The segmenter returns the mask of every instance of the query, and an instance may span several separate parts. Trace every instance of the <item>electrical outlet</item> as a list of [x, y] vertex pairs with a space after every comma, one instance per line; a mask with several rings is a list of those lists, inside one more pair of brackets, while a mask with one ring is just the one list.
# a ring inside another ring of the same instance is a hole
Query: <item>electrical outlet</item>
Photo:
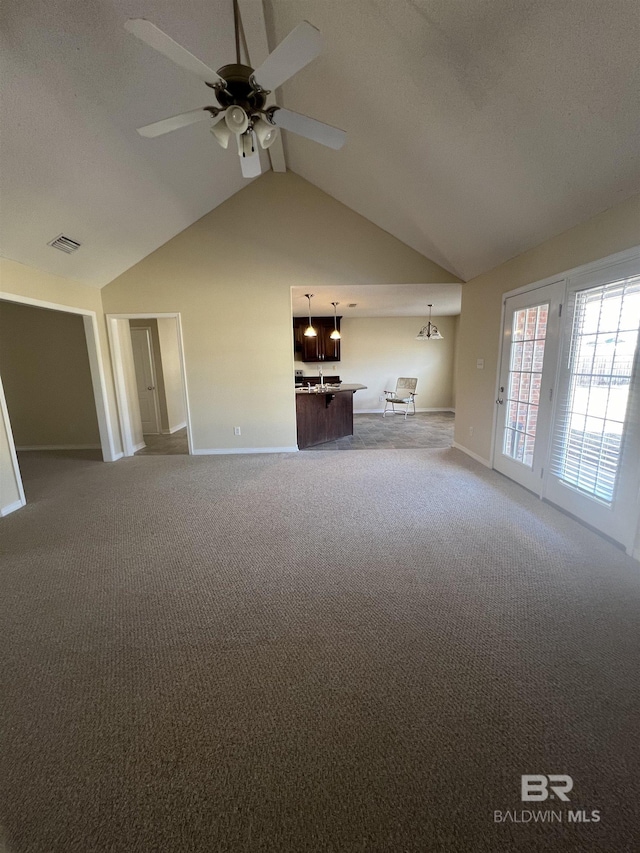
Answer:
[[239, 426], [235, 426], [237, 427], [234, 427], [234, 435], [236, 436], [240, 436], [241, 434], [241, 429]]
[[474, 427], [472, 426], [470, 426], [469, 429], [469, 436], [473, 436], [474, 431]]
[[383, 397], [385, 396], [381, 395], [379, 397], [379, 402], [383, 402], [385, 398]]

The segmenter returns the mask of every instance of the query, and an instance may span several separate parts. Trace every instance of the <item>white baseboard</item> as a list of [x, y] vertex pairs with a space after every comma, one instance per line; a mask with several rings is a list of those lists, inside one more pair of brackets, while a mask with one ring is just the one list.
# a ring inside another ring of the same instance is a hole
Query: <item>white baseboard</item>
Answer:
[[186, 421], [178, 425], [166, 430], [165, 429], [161, 430], [163, 435], [168, 435], [173, 434], [178, 431], [186, 427], [187, 426]]
[[454, 448], [459, 450], [472, 458], [483, 465], [488, 468], [492, 468], [490, 461], [484, 458], [465, 447], [455, 442], [453, 442], [451, 446]]
[[112, 458], [109, 460], [104, 460], [114, 462], [124, 457], [124, 453], [122, 452], [118, 452], [113, 454]]
[[192, 455], [222, 455], [245, 454], [289, 453], [298, 451], [297, 445], [288, 447], [268, 447], [246, 448], [239, 448], [235, 449], [229, 448], [207, 449], [193, 449]]
[[146, 443], [143, 441], [133, 446], [134, 453], [146, 447]]
[[26, 500], [20, 499], [4, 507], [0, 508], [0, 517], [5, 517], [26, 505]]
[[[416, 413], [450, 412], [455, 413], [455, 409], [449, 408], [416, 408]], [[384, 412], [384, 408], [379, 408], [377, 409], [354, 409], [354, 415], [361, 414], [381, 414]], [[395, 413], [404, 415], [404, 411], [398, 410]], [[392, 409], [388, 409], [386, 413], [392, 413]], [[412, 410], [409, 415], [413, 414]]]
[[15, 450], [21, 452], [32, 451], [59, 450], [102, 450], [102, 446], [99, 444], [86, 444], [84, 445], [39, 445], [17, 446]]

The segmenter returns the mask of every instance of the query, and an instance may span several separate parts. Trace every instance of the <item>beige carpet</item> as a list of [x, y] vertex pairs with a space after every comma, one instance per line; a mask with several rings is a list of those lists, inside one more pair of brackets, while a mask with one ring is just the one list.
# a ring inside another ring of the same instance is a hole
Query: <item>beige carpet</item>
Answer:
[[[639, 564], [510, 482], [452, 450], [362, 451], [263, 456], [134, 458], [109, 465], [57, 455], [25, 454], [23, 466], [30, 505], [0, 522], [1, 554], [2, 684], [1, 817], [9, 853], [209, 853], [213, 851], [444, 851], [607, 851], [632, 851], [640, 824]], [[569, 802], [522, 803], [520, 774], [570, 774], [575, 784]], [[521, 810], [561, 811], [561, 824], [494, 823], [494, 811]], [[599, 823], [568, 824], [568, 809], [600, 812]]]

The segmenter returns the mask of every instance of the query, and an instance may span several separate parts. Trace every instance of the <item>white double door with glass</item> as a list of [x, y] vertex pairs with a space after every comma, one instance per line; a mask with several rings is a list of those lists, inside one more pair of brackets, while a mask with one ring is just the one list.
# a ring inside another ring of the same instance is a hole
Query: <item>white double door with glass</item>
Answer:
[[640, 323], [640, 259], [575, 274], [556, 282], [508, 297], [505, 302], [501, 366], [496, 404], [498, 409], [494, 449], [494, 468], [624, 545], [628, 550], [632, 549], [638, 515], [638, 491], [640, 484], [640, 380], [638, 338]]

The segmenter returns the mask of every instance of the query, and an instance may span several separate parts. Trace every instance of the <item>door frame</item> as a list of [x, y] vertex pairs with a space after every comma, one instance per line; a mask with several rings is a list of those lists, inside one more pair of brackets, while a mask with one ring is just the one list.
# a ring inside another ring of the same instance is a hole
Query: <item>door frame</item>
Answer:
[[7, 436], [12, 467], [18, 494], [18, 500], [5, 506], [0, 505], [0, 517], [4, 517], [14, 511], [21, 508], [26, 505], [26, 499], [13, 437], [5, 395], [1, 375], [0, 378], [0, 417], [4, 424]]
[[123, 442], [124, 456], [133, 456], [135, 452], [132, 429], [131, 407], [124, 378], [122, 346], [117, 321], [121, 320], [142, 319], [173, 319], [176, 324], [178, 347], [185, 411], [189, 455], [193, 455], [193, 438], [184, 352], [181, 316], [180, 312], [155, 313], [151, 312], [142, 313], [110, 313], [105, 315], [107, 326], [110, 350], [114, 373], [114, 380], [119, 419]]
[[[631, 248], [572, 268], [546, 278], [523, 285], [510, 291], [504, 292], [501, 297], [500, 338], [494, 390], [497, 398], [500, 386], [500, 376], [503, 353], [504, 340], [503, 331], [505, 315], [505, 302], [507, 298], [534, 290], [544, 286], [565, 280], [565, 306], [566, 300], [567, 288], [574, 277], [580, 277], [603, 272], [616, 265], [640, 259], [640, 244]], [[640, 561], [640, 493], [636, 502], [636, 523], [635, 540], [626, 549], [626, 553]], [[496, 435], [498, 421], [497, 404], [494, 408], [491, 439], [490, 466], [494, 470]], [[560, 330], [559, 348], [561, 353], [565, 344], [565, 332], [563, 324]], [[554, 394], [552, 418], [554, 420], [558, 394]], [[545, 466], [545, 478], [549, 468], [548, 460]], [[556, 375], [555, 388], [558, 388], [558, 379]], [[580, 519], [576, 519], [581, 523], [586, 524]], [[597, 531], [600, 535], [607, 536]], [[558, 362], [558, 372], [560, 366]]]
[[[123, 455], [117, 450], [112, 427], [111, 410], [103, 364], [97, 316], [95, 311], [11, 293], [0, 291], [0, 300], [40, 308], [82, 316], [88, 356], [103, 462], [114, 462]], [[12, 458], [14, 473], [21, 498], [21, 506], [26, 503], [10, 420], [3, 392], [1, 396], [0, 415], [4, 422], [10, 445], [14, 447]]]
[[[145, 331], [147, 339], [150, 364], [153, 386], [152, 390], [153, 394], [155, 415], [157, 431], [155, 434], [162, 434], [162, 428], [158, 389], [157, 388], [157, 372], [153, 347], [152, 331], [150, 326], [137, 326], [130, 328], [133, 343], [133, 332], [137, 330]], [[135, 366], [135, 350], [134, 352], [134, 368]]]

